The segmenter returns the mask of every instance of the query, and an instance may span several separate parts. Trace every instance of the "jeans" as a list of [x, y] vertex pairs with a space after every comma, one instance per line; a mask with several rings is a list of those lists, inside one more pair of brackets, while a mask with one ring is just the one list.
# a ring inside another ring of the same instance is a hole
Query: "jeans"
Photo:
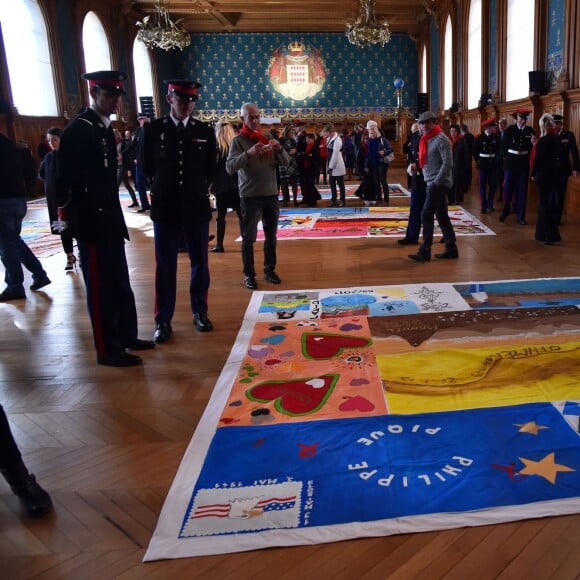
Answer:
[[443, 186], [436, 186], [433, 182], [427, 185], [425, 202], [421, 213], [423, 228], [423, 242], [422, 246], [425, 250], [430, 251], [433, 241], [434, 223], [434, 218], [436, 215], [447, 248], [455, 247], [456, 237], [448, 213], [447, 198], [451, 189]]
[[255, 277], [254, 256], [253, 246], [257, 238], [258, 221], [262, 221], [265, 240], [264, 245], [264, 272], [274, 272], [276, 265], [276, 239], [280, 211], [276, 195], [273, 196], [245, 197], [240, 198], [240, 205], [242, 220], [242, 251], [243, 271], [245, 276]]
[[24, 278], [22, 264], [32, 273], [34, 280], [39, 280], [47, 276], [40, 262], [25, 243], [20, 236], [22, 226], [22, 222], [27, 210], [26, 200], [22, 197], [16, 198], [0, 198], [0, 257], [5, 269], [6, 291], [24, 296]]
[[340, 199], [341, 203], [345, 201], [345, 191], [344, 176], [339, 176], [329, 175], [329, 181], [331, 192], [331, 203], [335, 204], [337, 201], [337, 183], [340, 193]]
[[377, 190], [377, 201], [379, 201], [381, 197], [381, 189], [382, 187], [384, 202], [389, 205], [389, 190], [387, 178], [389, 164], [380, 162], [378, 166], [378, 174], [379, 186]]
[[411, 190], [411, 198], [408, 224], [405, 236], [405, 239], [413, 242], [417, 242], [419, 238], [421, 227], [421, 214], [426, 198], [426, 185], [424, 180], [422, 174], [416, 174], [412, 177]]

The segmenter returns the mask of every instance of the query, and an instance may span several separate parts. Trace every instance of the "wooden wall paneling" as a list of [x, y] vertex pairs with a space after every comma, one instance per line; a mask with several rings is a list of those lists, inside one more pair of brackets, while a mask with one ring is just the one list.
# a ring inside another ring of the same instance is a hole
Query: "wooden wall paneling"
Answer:
[[535, 22], [534, 45], [534, 70], [546, 70], [547, 66], [546, 58], [547, 52], [547, 34], [550, 21], [549, 14], [549, 0], [535, 0]]
[[578, 39], [580, 36], [580, 9], [577, 0], [566, 0], [566, 14], [565, 18], [566, 26], [564, 61], [566, 65], [569, 78], [570, 87], [576, 87], [580, 86], [580, 43]]
[[497, 0], [497, 47], [497, 88], [499, 101], [503, 103], [506, 97], [506, 65], [507, 39], [507, 0]]

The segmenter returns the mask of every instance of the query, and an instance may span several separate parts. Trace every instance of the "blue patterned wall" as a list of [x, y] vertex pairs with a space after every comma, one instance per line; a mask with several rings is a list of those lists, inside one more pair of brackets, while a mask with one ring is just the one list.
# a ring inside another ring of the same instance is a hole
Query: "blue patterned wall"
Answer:
[[[159, 78], [184, 77], [198, 80], [203, 83], [202, 95], [197, 107], [197, 115], [208, 120], [223, 117], [239, 117], [239, 106], [246, 101], [255, 101], [265, 114], [289, 118], [300, 116], [310, 118], [363, 117], [370, 112], [390, 113], [397, 104], [392, 80], [399, 77], [404, 79], [403, 106], [415, 111], [418, 76], [418, 59], [416, 46], [407, 34], [393, 34], [390, 43], [383, 47], [358, 48], [350, 45], [342, 33], [297, 33], [207, 34], [192, 34], [191, 44], [183, 53], [160, 56], [158, 62]], [[268, 66], [273, 51], [278, 48], [286, 49], [294, 40], [319, 50], [326, 67], [326, 82], [321, 92], [310, 98], [294, 101], [275, 91], [269, 81]]]
[[549, 7], [549, 19], [547, 35], [547, 62], [546, 67], [549, 72], [551, 84], [554, 84], [563, 67], [563, 47], [565, 16], [565, 11], [564, 0], [551, 0]]

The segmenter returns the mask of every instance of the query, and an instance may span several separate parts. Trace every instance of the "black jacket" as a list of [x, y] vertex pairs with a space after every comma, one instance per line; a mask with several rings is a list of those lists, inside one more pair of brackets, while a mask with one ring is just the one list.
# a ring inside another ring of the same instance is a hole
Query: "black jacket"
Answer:
[[71, 122], [63, 132], [57, 160], [57, 201], [59, 206], [64, 208], [74, 237], [81, 240], [100, 242], [129, 238], [119, 199], [117, 181], [117, 150], [112, 127], [106, 128], [101, 119], [92, 109], [87, 108]]
[[211, 221], [211, 211], [208, 189], [214, 178], [216, 162], [216, 141], [213, 129], [206, 123], [190, 118], [179, 141], [177, 133], [177, 127], [170, 116], [166, 116], [145, 125], [139, 154], [141, 166], [151, 181], [151, 220], [189, 224]]
[[7, 198], [26, 197], [26, 191], [24, 183], [23, 173], [19, 154], [15, 144], [4, 135], [0, 133], [0, 198]]

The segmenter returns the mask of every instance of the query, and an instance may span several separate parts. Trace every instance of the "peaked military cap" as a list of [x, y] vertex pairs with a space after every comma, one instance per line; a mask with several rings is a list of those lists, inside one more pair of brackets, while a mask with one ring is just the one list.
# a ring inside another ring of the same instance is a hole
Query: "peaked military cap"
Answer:
[[126, 94], [124, 88], [124, 82], [127, 78], [127, 74], [121, 71], [113, 70], [105, 70], [82, 74], [82, 78], [88, 81], [90, 88], [97, 87], [102, 89], [112, 94], [117, 94], [122, 95]]
[[496, 125], [497, 122], [495, 118], [490, 118], [488, 119], [482, 123], [482, 127], [487, 127]]
[[175, 94], [185, 101], [196, 101], [199, 97], [199, 89], [203, 86], [199, 82], [180, 79], [164, 80], [164, 82], [168, 88], [168, 94]]
[[559, 114], [555, 114], [553, 115], [552, 116], [554, 121], [561, 122], [563, 121], [563, 115]]
[[512, 115], [514, 118], [518, 116], [522, 117], [527, 119], [530, 116], [531, 112], [529, 109], [522, 108], [518, 108]]

